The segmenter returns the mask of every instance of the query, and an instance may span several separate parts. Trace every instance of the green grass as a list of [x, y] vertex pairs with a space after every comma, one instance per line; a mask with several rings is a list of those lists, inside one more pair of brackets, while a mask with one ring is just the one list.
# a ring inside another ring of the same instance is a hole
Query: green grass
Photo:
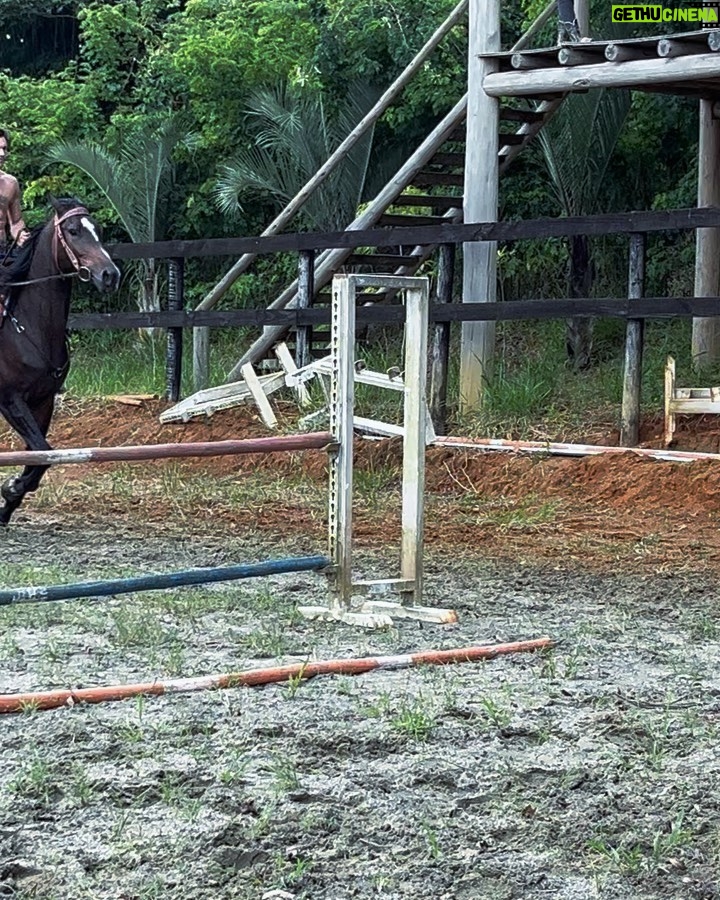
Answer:
[[[593, 364], [587, 371], [575, 372], [567, 365], [565, 351], [565, 325], [563, 321], [499, 323], [497, 329], [497, 351], [494, 381], [488, 388], [485, 406], [479, 412], [453, 420], [453, 430], [457, 433], [526, 439], [578, 439], [591, 428], [606, 429], [619, 423], [624, 361], [625, 322], [608, 319], [595, 321]], [[664, 388], [663, 375], [667, 355], [672, 354], [677, 361], [678, 384], [716, 384], [720, 376], [720, 369], [707, 371], [700, 376], [692, 374], [690, 351], [690, 322], [684, 319], [665, 322], [648, 322], [646, 326], [643, 365], [642, 409], [645, 414], [661, 414]], [[452, 351], [451, 396], [456, 396], [458, 379], [457, 364], [459, 351], [456, 346]]]
[[[133, 331], [109, 331], [79, 332], [72, 336], [72, 365], [66, 384], [67, 392], [78, 397], [95, 397], [123, 393], [156, 393], [164, 397], [166, 384], [165, 359], [166, 341], [164, 332], [159, 331], [156, 337]], [[237, 361], [244, 343], [241, 336], [242, 330], [214, 329], [211, 356], [211, 385], [224, 382], [227, 373]], [[192, 375], [192, 331], [188, 329], [184, 332], [182, 396], [193, 394]]]
[[[528, 439], [576, 438], [591, 427], [612, 427], [618, 423], [622, 389], [625, 322], [608, 319], [595, 322], [593, 364], [587, 371], [575, 372], [566, 363], [564, 321], [497, 323], [495, 373], [482, 410], [463, 417], [457, 415], [459, 364], [459, 327], [453, 333], [449, 379], [450, 419], [453, 432]], [[73, 365], [67, 382], [68, 393], [79, 397], [102, 396], [115, 393], [149, 392], [165, 394], [165, 342], [163, 333], [154, 339], [131, 332], [82, 332], [73, 337]], [[647, 322], [643, 366], [643, 408], [646, 413], [661, 413], [664, 364], [669, 352], [677, 359], [678, 385], [719, 383], [720, 367], [697, 376], [692, 371], [690, 352], [690, 320]], [[404, 363], [400, 329], [376, 329], [371, 333], [372, 345], [358, 348], [357, 355], [370, 369], [382, 372]], [[402, 396], [394, 392], [359, 384], [356, 393], [358, 414], [400, 424], [402, 415]], [[238, 329], [217, 329], [212, 331], [211, 384], [221, 383], [245, 344]], [[183, 397], [192, 393], [192, 334], [188, 329], [184, 341]], [[319, 408], [325, 402], [318, 390], [315, 402]]]

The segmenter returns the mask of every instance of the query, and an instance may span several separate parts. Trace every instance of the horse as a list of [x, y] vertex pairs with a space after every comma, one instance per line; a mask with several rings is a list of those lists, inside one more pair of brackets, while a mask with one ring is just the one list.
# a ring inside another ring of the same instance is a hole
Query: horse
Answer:
[[[53, 413], [55, 397], [62, 388], [70, 366], [66, 331], [69, 312], [73, 276], [93, 284], [102, 294], [118, 290], [121, 274], [102, 244], [99, 228], [78, 198], [48, 198], [54, 212], [46, 223], [35, 228], [14, 259], [0, 269], [0, 413], [24, 441], [28, 450], [51, 450], [46, 437]], [[36, 490], [49, 465], [29, 465], [20, 474], [10, 477], [0, 487], [0, 526], [6, 526], [27, 493]]]

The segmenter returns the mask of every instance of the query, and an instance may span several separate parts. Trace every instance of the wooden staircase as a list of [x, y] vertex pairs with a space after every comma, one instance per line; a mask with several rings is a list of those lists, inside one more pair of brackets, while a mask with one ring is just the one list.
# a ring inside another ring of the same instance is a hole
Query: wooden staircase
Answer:
[[[392, 228], [444, 224], [461, 224], [463, 220], [463, 194], [465, 155], [465, 122], [466, 98], [462, 99], [436, 128], [411, 158], [361, 215], [348, 227], [348, 231], [376, 227]], [[316, 258], [313, 303], [319, 305], [330, 304], [329, 288], [333, 275], [340, 272], [377, 273], [410, 276], [420, 273], [421, 267], [437, 249], [437, 245], [394, 248], [374, 247], [325, 251]], [[512, 106], [501, 106], [498, 150], [501, 174], [547, 123], [561, 104], [563, 95], [533, 98]], [[243, 355], [226, 379], [231, 381], [239, 377], [241, 367], [247, 363], [255, 364], [266, 358], [272, 358], [272, 347], [278, 340], [295, 340], [282, 325], [265, 328], [263, 336]], [[270, 306], [277, 308], [288, 308], [296, 305], [298, 284], [296, 280]], [[328, 344], [327, 329], [313, 329], [311, 348], [312, 355], [324, 355]], [[392, 298], [392, 293], [364, 291], [357, 296], [359, 304], [386, 302]]]

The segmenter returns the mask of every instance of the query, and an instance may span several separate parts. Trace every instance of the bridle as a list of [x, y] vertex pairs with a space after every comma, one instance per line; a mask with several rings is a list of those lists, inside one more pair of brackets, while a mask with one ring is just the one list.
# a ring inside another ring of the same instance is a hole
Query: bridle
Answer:
[[[69, 245], [65, 237], [61, 226], [67, 219], [84, 215], [89, 216], [89, 211], [84, 207], [79, 206], [71, 208], [60, 217], [56, 212], [53, 223], [52, 255], [55, 265], [61, 275], [66, 277], [76, 275], [81, 281], [89, 282], [91, 278], [90, 270], [85, 266], [81, 265], [76, 254]], [[68, 259], [75, 271], [71, 273], [61, 273], [58, 254], [58, 243], [62, 246]]]
[[[77, 277], [83, 282], [89, 282], [92, 276], [90, 270], [85, 266], [81, 265], [75, 253], [69, 245], [62, 231], [61, 225], [66, 220], [73, 217], [85, 215], [90, 215], [86, 207], [78, 206], [72, 208], [61, 216], [56, 213], [53, 220], [52, 255], [54, 265], [58, 270], [57, 274], [26, 280], [6, 283], [4, 287], [11, 288], [31, 285], [53, 280]], [[58, 253], [58, 245], [61, 245], [69, 261], [75, 270], [71, 272], [62, 272], [60, 269]]]

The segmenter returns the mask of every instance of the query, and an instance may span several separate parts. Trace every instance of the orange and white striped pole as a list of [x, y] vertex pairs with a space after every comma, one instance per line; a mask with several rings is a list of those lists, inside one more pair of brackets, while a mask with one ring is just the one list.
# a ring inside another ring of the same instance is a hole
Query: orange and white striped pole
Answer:
[[548, 637], [510, 643], [475, 646], [458, 649], [422, 651], [412, 654], [321, 661], [197, 677], [100, 687], [0, 695], [0, 713], [11, 713], [117, 700], [122, 700], [140, 695], [161, 695], [222, 689], [243, 686], [249, 687], [300, 679], [305, 680], [321, 675], [359, 675], [378, 669], [401, 669], [424, 665], [442, 665], [492, 659], [502, 655], [523, 652], [532, 652], [553, 647], [555, 643]]

